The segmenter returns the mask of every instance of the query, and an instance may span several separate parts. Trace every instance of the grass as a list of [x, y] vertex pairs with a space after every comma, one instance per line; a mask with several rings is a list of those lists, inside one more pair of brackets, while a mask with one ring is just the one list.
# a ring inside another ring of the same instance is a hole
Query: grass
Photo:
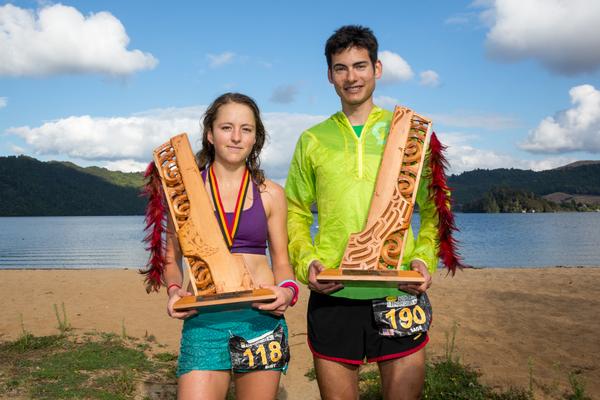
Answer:
[[90, 333], [80, 336], [62, 334], [50, 336], [37, 337], [25, 332], [16, 341], [0, 343], [0, 357], [3, 361], [0, 365], [0, 398], [22, 397], [42, 399], [133, 399], [136, 394], [138, 381], [149, 378], [160, 381], [174, 380], [176, 356], [169, 353], [152, 354], [149, 348], [139, 349], [135, 340], [121, 338], [115, 334]]
[[65, 307], [64, 302], [61, 304], [62, 308], [62, 315], [63, 313], [62, 319], [59, 313], [58, 308], [56, 304], [53, 304], [53, 306], [58, 324], [58, 328], [60, 332], [64, 335], [65, 334], [72, 329], [68, 321]]
[[[502, 391], [497, 391], [479, 381], [480, 374], [476, 371], [460, 362], [460, 358], [455, 353], [455, 343], [457, 327], [455, 323], [450, 333], [446, 333], [446, 340], [444, 356], [441, 360], [426, 363], [424, 389], [423, 387], [422, 399], [437, 400], [534, 400], [533, 387], [534, 383], [533, 376], [533, 360], [528, 358], [529, 380], [529, 385], [528, 389], [511, 387]], [[378, 400], [383, 399], [381, 387], [379, 371], [368, 366], [359, 370], [359, 399], [364, 400]], [[592, 400], [585, 393], [585, 385], [578, 372], [569, 374], [570, 392], [563, 395], [564, 400]], [[313, 367], [304, 375], [311, 381], [316, 379], [316, 374]]]
[[489, 387], [479, 382], [479, 374], [475, 371], [455, 360], [444, 360], [439, 362], [426, 365], [426, 375], [423, 398], [426, 399], [437, 399], [441, 400], [460, 399], [485, 400], [483, 399], [506, 400], [530, 400], [532, 397], [529, 392], [523, 389], [510, 388], [499, 393], [495, 392]]
[[568, 400], [590, 400], [592, 399], [585, 394], [585, 385], [580, 375], [580, 371], [576, 371], [570, 373], [568, 378], [571, 389], [571, 393], [567, 393], [564, 397]]
[[[37, 337], [29, 333], [21, 322], [22, 334], [17, 340], [0, 343], [0, 398], [73, 399], [136, 399], [138, 382], [145, 380], [169, 383], [175, 382], [176, 354], [155, 350], [161, 348], [148, 333], [141, 339], [133, 338], [123, 334], [88, 332], [78, 336], [58, 327], [61, 334]], [[528, 360], [529, 370], [529, 385], [528, 389], [510, 388], [499, 392], [479, 382], [479, 373], [462, 364], [455, 352], [456, 327], [447, 337], [445, 354], [441, 360], [427, 362], [423, 399], [448, 400], [533, 400], [533, 360]], [[360, 400], [382, 400], [379, 372], [376, 368], [368, 367], [359, 372]], [[565, 400], [592, 400], [585, 392], [585, 386], [580, 370], [568, 375], [570, 390], [562, 396]], [[316, 380], [315, 370], [311, 369], [304, 375], [310, 380]], [[63, 306], [63, 327], [68, 326]], [[230, 391], [228, 399], [235, 395]]]
[[[489, 387], [479, 382], [479, 374], [473, 370], [455, 360], [444, 360], [439, 362], [427, 363], [424, 389], [422, 398], [434, 400], [456, 400], [460, 399], [471, 400], [533, 400], [529, 392], [523, 389], [510, 388], [500, 393], [495, 392]], [[378, 400], [383, 399], [381, 389], [379, 371], [375, 369], [359, 372], [359, 396], [361, 400]], [[304, 375], [311, 380], [317, 378], [312, 368]]]

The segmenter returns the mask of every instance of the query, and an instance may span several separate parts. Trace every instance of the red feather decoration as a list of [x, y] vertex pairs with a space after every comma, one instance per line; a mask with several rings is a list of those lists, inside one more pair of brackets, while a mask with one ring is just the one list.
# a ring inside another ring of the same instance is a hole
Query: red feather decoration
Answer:
[[164, 193], [158, 170], [154, 162], [151, 162], [146, 169], [145, 174], [146, 183], [142, 194], [148, 198], [145, 215], [145, 230], [146, 234], [144, 241], [150, 254], [145, 270], [139, 271], [145, 275], [146, 290], [148, 293], [153, 290], [158, 291], [161, 286], [165, 262], [165, 243], [164, 236], [166, 220]]
[[454, 275], [457, 268], [461, 268], [465, 267], [461, 260], [457, 250], [457, 242], [453, 235], [453, 231], [458, 231], [450, 205], [450, 194], [451, 190], [447, 185], [446, 174], [446, 170], [448, 163], [444, 153], [446, 146], [442, 145], [435, 133], [432, 133], [429, 146], [430, 152], [430, 160], [431, 178], [429, 186], [430, 193], [433, 193], [434, 200], [439, 218], [438, 223], [438, 228], [439, 248], [438, 255], [445, 267]]

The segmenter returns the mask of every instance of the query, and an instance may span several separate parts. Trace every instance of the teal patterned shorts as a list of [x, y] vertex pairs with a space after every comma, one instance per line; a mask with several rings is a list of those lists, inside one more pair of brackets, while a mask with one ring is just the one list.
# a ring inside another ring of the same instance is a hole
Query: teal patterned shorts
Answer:
[[[286, 336], [289, 337], [286, 323], [284, 318], [265, 313], [252, 308], [238, 310], [206, 312], [202, 311], [198, 314], [184, 321], [177, 372], [177, 377], [194, 370], [231, 370], [231, 365], [228, 342], [231, 335], [240, 336], [248, 340], [262, 335], [282, 325]], [[279, 369], [285, 372], [287, 364], [285, 368]]]

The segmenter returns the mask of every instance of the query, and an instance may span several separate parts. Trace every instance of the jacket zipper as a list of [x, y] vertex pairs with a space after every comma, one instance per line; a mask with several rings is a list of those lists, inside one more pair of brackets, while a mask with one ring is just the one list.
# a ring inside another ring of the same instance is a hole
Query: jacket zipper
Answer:
[[[357, 147], [358, 152], [358, 156], [357, 160], [358, 164], [358, 175], [359, 179], [362, 179], [363, 175], [363, 141], [362, 139], [363, 133], [361, 130], [361, 134], [360, 138], [356, 138], [358, 139], [358, 149]], [[363, 132], [364, 130], [364, 125], [363, 127]]]
[[352, 126], [346, 115], [342, 113], [347, 127], [356, 141], [357, 147], [356, 151], [357, 161], [358, 178], [361, 179], [363, 178], [363, 134], [369, 120], [366, 121], [361, 132], [360, 137], [357, 137]]

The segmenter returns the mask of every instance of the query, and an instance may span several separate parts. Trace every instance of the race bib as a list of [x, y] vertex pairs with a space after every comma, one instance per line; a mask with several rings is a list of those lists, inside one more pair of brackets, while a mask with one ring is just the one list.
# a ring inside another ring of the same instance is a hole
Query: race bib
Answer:
[[419, 334], [428, 330], [431, 322], [432, 314], [432, 309], [426, 292], [417, 296], [408, 294], [397, 296], [389, 296], [383, 299], [373, 300], [373, 311], [376, 324], [379, 328], [380, 335], [390, 337], [407, 336]]
[[255, 338], [247, 340], [239, 336], [232, 335], [229, 340], [229, 350], [232, 368], [235, 370], [266, 370], [276, 368], [284, 368], [289, 361], [290, 357], [287, 339], [282, 325], [279, 325], [275, 330]]

